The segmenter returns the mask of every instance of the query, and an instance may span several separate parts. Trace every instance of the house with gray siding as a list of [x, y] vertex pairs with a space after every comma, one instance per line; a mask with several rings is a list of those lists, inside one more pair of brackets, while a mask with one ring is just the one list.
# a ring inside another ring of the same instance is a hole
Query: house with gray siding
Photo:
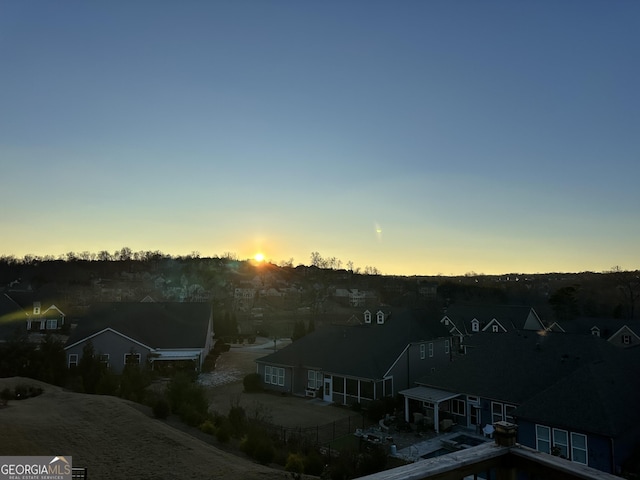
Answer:
[[349, 317], [349, 323], [326, 325], [297, 340], [285, 348], [257, 360], [257, 371], [263, 380], [264, 389], [296, 395], [316, 397], [341, 405], [366, 404], [374, 400], [395, 395], [425, 373], [449, 362], [451, 354], [451, 341], [447, 330], [439, 321], [439, 317], [417, 309], [401, 309], [383, 307], [358, 313]]
[[153, 368], [182, 365], [188, 365], [196, 370], [200, 369], [213, 344], [213, 322], [211, 306], [205, 303], [147, 302], [127, 303], [101, 303], [91, 307], [72, 332], [65, 346], [68, 367], [72, 368], [78, 365], [86, 345], [90, 342], [99, 359], [115, 373], [120, 373], [127, 364], [148, 364]]

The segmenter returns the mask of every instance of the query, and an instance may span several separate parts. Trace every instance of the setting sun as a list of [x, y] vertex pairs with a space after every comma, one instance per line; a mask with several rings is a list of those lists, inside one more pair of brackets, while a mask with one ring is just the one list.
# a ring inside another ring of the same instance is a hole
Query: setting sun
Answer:
[[263, 262], [265, 258], [263, 253], [256, 253], [254, 256], [254, 260], [258, 262]]

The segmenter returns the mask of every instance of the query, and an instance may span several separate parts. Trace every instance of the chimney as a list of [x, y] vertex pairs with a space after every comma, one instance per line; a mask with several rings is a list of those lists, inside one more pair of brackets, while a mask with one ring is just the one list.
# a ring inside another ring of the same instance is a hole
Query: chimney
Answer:
[[513, 447], [516, 443], [517, 429], [517, 425], [509, 422], [503, 421], [499, 421], [493, 424], [495, 429], [494, 436], [496, 445], [500, 446]]

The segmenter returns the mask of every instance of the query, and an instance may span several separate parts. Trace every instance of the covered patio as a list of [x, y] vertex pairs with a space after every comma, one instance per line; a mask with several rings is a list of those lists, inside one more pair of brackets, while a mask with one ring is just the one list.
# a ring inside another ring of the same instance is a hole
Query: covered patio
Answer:
[[[411, 413], [422, 415], [429, 423], [433, 422], [433, 427], [436, 434], [440, 433], [440, 404], [448, 401], [461, 395], [462, 394], [421, 386], [408, 389], [399, 392], [405, 399], [404, 403], [405, 421], [412, 424]], [[414, 411], [410, 411], [413, 403]]]

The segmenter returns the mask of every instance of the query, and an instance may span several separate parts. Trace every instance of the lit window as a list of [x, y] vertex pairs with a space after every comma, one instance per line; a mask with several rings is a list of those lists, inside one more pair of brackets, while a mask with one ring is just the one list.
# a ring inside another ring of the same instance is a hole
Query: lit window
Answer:
[[580, 463], [586, 465], [588, 464], [587, 459], [587, 438], [584, 434], [571, 433], [571, 460], [577, 463]]
[[536, 450], [545, 453], [551, 453], [550, 431], [549, 427], [544, 426], [540, 425], [536, 425]]

